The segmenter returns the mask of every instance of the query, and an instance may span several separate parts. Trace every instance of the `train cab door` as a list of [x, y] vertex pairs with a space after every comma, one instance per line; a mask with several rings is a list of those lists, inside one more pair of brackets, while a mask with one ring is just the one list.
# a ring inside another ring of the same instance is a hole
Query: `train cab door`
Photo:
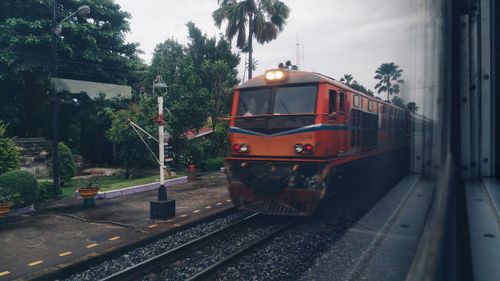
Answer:
[[345, 132], [346, 131], [342, 130], [345, 120], [344, 107], [345, 98], [345, 94], [336, 90], [329, 90], [329, 98], [328, 121], [329, 125], [332, 125], [333, 130], [329, 131], [329, 135], [333, 141], [331, 154], [337, 154], [345, 152]]
[[[328, 106], [328, 114], [327, 123], [334, 129], [337, 127], [338, 117], [338, 93], [336, 90], [330, 89], [328, 93], [329, 97]], [[336, 130], [327, 130], [327, 136], [326, 138], [330, 140], [329, 151], [328, 155], [333, 155], [337, 154], [337, 152], [339, 145], [338, 141], [339, 141], [338, 133]]]
[[340, 91], [338, 95], [338, 124], [341, 126], [342, 130], [339, 130], [339, 142], [340, 146], [339, 148], [339, 152], [344, 153], [347, 151], [348, 137], [348, 133], [347, 135], [348, 130], [347, 127], [348, 127], [346, 115], [345, 110], [346, 112], [346, 94], [344, 91]]

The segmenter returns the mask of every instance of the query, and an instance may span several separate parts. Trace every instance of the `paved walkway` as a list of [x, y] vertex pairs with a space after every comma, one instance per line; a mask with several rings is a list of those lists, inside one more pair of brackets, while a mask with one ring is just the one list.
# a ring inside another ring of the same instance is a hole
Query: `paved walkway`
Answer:
[[39, 211], [35, 214], [28, 216], [12, 217], [8, 220], [6, 229], [0, 230], [0, 281], [31, 277], [95, 256], [146, 238], [153, 235], [228, 209], [232, 206], [228, 196], [225, 175], [218, 173], [211, 173], [191, 180], [186, 184], [179, 185], [168, 188], [168, 197], [176, 200], [176, 217], [166, 221], [154, 221], [149, 218], [149, 202], [157, 197], [156, 191], [145, 192], [112, 199], [98, 200], [94, 209], [82, 209], [82, 201], [72, 198], [38, 206]]

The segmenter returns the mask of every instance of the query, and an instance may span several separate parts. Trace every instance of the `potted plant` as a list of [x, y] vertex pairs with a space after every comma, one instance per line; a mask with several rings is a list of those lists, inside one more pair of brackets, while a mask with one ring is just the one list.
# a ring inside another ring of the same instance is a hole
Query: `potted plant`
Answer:
[[15, 196], [6, 196], [0, 195], [0, 226], [3, 226], [5, 223], [5, 217], [10, 210], [13, 204], [11, 201]]
[[195, 170], [195, 164], [194, 164], [192, 156], [189, 156], [188, 159], [188, 163], [187, 167], [188, 171], [190, 174], [194, 174]]
[[99, 188], [96, 183], [98, 174], [97, 171], [93, 170], [92, 171], [91, 175], [82, 178], [79, 183], [77, 190], [79, 194], [84, 200], [84, 207], [91, 207], [95, 206], [95, 197], [97, 194], [99, 190]]

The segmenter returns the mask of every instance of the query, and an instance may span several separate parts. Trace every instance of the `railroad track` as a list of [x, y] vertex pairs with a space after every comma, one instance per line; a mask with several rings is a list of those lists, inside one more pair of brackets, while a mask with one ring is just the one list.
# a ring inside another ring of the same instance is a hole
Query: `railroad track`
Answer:
[[[298, 218], [293, 218], [281, 219], [277, 222], [262, 226], [262, 221], [268, 221], [268, 219], [261, 214], [255, 213], [244, 218], [224, 228], [214, 231], [203, 236], [160, 254], [156, 256], [118, 272], [103, 279], [100, 281], [127, 280], [156, 279], [156, 275], [159, 279], [167, 279], [159, 276], [171, 274], [168, 271], [192, 271], [188, 273], [184, 272], [181, 279], [190, 280], [204, 280], [219, 269], [266, 241], [272, 238], [295, 223]], [[221, 258], [213, 260], [214, 253], [205, 254], [204, 248], [209, 248], [214, 246], [219, 246], [219, 254], [223, 253]], [[182, 264], [181, 260], [191, 260], [191, 257], [196, 257], [200, 252], [206, 255], [198, 259], [198, 261], [187, 266]], [[224, 243], [227, 245], [242, 245], [227, 252], [227, 247], [224, 247]], [[248, 236], [257, 233], [257, 238], [244, 239]], [[174, 279], [178, 280], [180, 278], [177, 274]], [[186, 270], [186, 268], [191, 268], [191, 270]]]

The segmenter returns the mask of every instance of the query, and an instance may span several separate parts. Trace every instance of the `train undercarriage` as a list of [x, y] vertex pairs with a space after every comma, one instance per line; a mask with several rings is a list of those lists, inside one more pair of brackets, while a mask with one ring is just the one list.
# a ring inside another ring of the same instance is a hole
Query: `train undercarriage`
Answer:
[[329, 167], [325, 164], [310, 163], [257, 161], [239, 161], [228, 161], [226, 166], [229, 182], [229, 193], [234, 205], [241, 209], [249, 209], [272, 215], [280, 215], [309, 216], [314, 212], [325, 195], [328, 187]]

